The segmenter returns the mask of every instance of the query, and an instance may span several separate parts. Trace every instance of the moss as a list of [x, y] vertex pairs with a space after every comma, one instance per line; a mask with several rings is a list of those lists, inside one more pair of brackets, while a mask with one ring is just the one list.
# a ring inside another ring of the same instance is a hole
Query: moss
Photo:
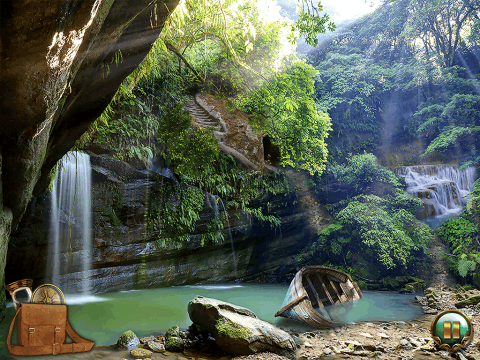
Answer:
[[362, 289], [367, 289], [367, 285], [365, 281], [360, 280], [358, 281], [357, 282], [357, 283], [361, 290]]
[[165, 345], [166, 350], [171, 351], [182, 351], [184, 348], [184, 343], [182, 339], [178, 337], [171, 337], [167, 338]]
[[117, 342], [117, 344], [127, 344], [136, 339], [134, 338], [137, 338], [136, 334], [131, 330], [127, 330], [120, 336]]
[[239, 338], [243, 339], [248, 340], [252, 335], [251, 331], [246, 328], [242, 326], [225, 319], [221, 320], [218, 320], [216, 324], [216, 328], [219, 334], [226, 335], [233, 338]]
[[384, 288], [385, 287], [392, 290], [395, 289], [396, 289], [400, 286], [400, 282], [393, 278], [384, 278], [383, 281]]

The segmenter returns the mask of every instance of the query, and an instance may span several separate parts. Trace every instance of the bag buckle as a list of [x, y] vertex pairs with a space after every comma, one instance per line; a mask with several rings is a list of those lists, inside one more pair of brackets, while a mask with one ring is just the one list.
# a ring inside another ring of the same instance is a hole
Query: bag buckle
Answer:
[[58, 345], [58, 343], [54, 343], [52, 346], [53, 350], [52, 348], [52, 354], [55, 355], [59, 354], [60, 353], [55, 353], [55, 345]]
[[28, 330], [29, 333], [34, 333], [35, 332], [35, 328], [29, 328], [29, 332]]
[[61, 328], [59, 327], [55, 327], [55, 332], [60, 332]]

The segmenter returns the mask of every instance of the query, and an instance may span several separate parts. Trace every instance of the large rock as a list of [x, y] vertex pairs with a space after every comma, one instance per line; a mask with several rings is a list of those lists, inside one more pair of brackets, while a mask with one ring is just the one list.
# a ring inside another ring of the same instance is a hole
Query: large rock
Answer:
[[[109, 103], [122, 82], [141, 62], [162, 30], [165, 20], [180, 0], [165, 0], [161, 1], [141, 0], [136, 1], [114, 0], [95, 1], [91, 0], [73, 1], [55, 0], [43, 1], [17, 0], [1, 0], [0, 25], [0, 87], [2, 91], [2, 100], [0, 106], [0, 141], [1, 177], [0, 211], [4, 205], [11, 210], [12, 220], [0, 223], [0, 232], [6, 234], [10, 230], [15, 231], [32, 197], [41, 194], [48, 185], [50, 171], [57, 161], [73, 147], [76, 141], [102, 112]], [[3, 286], [5, 261], [0, 261], [0, 286]], [[0, 240], [0, 249], [6, 249], [9, 239], [4, 235]], [[0, 298], [0, 319], [5, 305], [2, 294]], [[120, 51], [123, 61], [111, 64], [119, 54]]]
[[194, 300], [190, 301], [188, 307], [188, 312], [192, 322], [199, 325], [203, 328], [210, 332], [215, 339], [218, 347], [224, 351], [234, 355], [248, 355], [261, 352], [273, 352], [290, 358], [294, 356], [296, 347], [295, 341], [289, 334], [265, 321], [258, 319], [253, 312], [245, 308], [214, 299], [197, 296]]
[[140, 342], [136, 334], [131, 330], [127, 330], [121, 335], [117, 341], [117, 347], [121, 349], [126, 349], [130, 350], [134, 349], [140, 345]]

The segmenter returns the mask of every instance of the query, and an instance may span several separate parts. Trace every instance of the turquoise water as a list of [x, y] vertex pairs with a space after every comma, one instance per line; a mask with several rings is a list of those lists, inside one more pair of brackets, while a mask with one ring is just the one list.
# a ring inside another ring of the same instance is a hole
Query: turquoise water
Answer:
[[[248, 308], [254, 312], [258, 317], [284, 329], [301, 332], [315, 329], [290, 319], [275, 318], [274, 314], [281, 308], [288, 286], [276, 284], [272, 285], [262, 285], [247, 284], [243, 285], [210, 285], [186, 286], [101, 294], [89, 297], [70, 296], [66, 294], [66, 303], [68, 307], [68, 318], [76, 332], [83, 337], [94, 341], [96, 345], [113, 345], [125, 330], [132, 330], [139, 336], [164, 334], [167, 329], [174, 325], [186, 328], [191, 324], [187, 310], [188, 302], [198, 295], [215, 298]], [[379, 320], [406, 321], [419, 317], [422, 313], [421, 308], [413, 302], [413, 295], [403, 295], [394, 293], [364, 292], [364, 298], [347, 305], [338, 305], [327, 308], [334, 319], [343, 322], [374, 321]], [[0, 358], [6, 355], [5, 342], [9, 325], [14, 315], [14, 306], [10, 303], [7, 309], [7, 316], [0, 324]]]

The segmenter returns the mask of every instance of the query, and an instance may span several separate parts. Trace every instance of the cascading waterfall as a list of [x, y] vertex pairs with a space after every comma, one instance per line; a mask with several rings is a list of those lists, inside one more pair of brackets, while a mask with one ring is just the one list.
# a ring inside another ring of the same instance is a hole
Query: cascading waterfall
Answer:
[[475, 179], [475, 167], [468, 167], [460, 172], [456, 167], [447, 165], [420, 165], [416, 166], [397, 167], [393, 169], [396, 174], [405, 178], [407, 186], [406, 192], [421, 199], [424, 204], [424, 209], [419, 215], [426, 219], [430, 218], [443, 219], [447, 218], [460, 212], [468, 200], [464, 197], [472, 191]]
[[[51, 207], [51, 227], [49, 235], [49, 242], [53, 244], [53, 251], [49, 251], [50, 272], [53, 284], [57, 285], [61, 288], [68, 288], [67, 280], [63, 280], [61, 274], [66, 272], [71, 266], [75, 267], [75, 272], [81, 271], [81, 284], [80, 289], [84, 296], [90, 292], [89, 274], [91, 258], [91, 168], [89, 155], [81, 152], [69, 152], [62, 158], [59, 171], [53, 183]], [[73, 256], [72, 248], [80, 248], [81, 260], [77, 256]]]
[[237, 265], [236, 255], [235, 252], [233, 240], [230, 224], [227, 211], [221, 198], [209, 193], [205, 193], [205, 198], [209, 207], [213, 209], [214, 215], [217, 220], [219, 216], [219, 210], [218, 203], [220, 203], [223, 209], [227, 223], [232, 252], [233, 261], [234, 263], [234, 269], [236, 278], [238, 278]]

